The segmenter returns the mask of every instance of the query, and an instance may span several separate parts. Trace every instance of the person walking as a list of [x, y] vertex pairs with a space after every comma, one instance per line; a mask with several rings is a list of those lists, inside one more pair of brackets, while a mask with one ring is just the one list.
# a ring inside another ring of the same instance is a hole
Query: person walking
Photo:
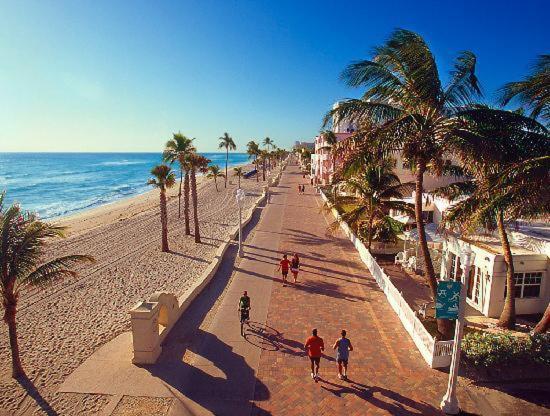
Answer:
[[336, 358], [338, 365], [338, 377], [341, 381], [342, 379], [347, 380], [347, 372], [349, 357], [349, 352], [354, 350], [350, 340], [346, 336], [346, 330], [341, 330], [341, 338], [337, 339], [332, 348], [337, 351]]
[[283, 285], [284, 288], [286, 286], [286, 282], [290, 265], [290, 261], [288, 259], [286, 254], [284, 254], [279, 264], [278, 271], [281, 271], [282, 275]]
[[316, 382], [318, 382], [319, 375], [320, 359], [324, 350], [324, 342], [322, 338], [317, 335], [317, 329], [312, 329], [312, 335], [306, 341], [303, 348], [307, 351], [311, 366], [311, 378]]
[[291, 261], [290, 269], [293, 276], [294, 282], [296, 285], [299, 271], [300, 261], [299, 257], [298, 256], [295, 252]]

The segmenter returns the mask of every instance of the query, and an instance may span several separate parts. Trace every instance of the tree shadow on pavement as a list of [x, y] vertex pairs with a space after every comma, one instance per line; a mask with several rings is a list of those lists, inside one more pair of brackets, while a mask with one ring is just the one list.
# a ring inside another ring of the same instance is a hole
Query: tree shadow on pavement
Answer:
[[46, 415], [51, 416], [57, 416], [58, 414], [42, 396], [35, 386], [32, 380], [30, 380], [26, 375], [16, 380], [25, 389], [27, 393], [36, 403], [42, 410]]
[[[376, 386], [369, 386], [349, 380], [340, 384], [333, 383], [323, 379], [319, 379], [322, 383], [321, 388], [329, 392], [338, 397], [342, 397], [347, 394], [352, 394], [376, 407], [384, 410], [393, 415], [442, 415], [441, 411], [428, 403], [416, 401], [391, 390]], [[369, 414], [367, 410], [365, 414]]]

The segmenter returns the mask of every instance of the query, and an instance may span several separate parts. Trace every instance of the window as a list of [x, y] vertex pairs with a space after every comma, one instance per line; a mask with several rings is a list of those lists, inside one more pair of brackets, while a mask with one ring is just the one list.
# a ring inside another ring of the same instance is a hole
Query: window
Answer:
[[454, 280], [456, 271], [456, 260], [457, 256], [453, 253], [450, 253], [450, 275], [448, 276], [449, 280]]
[[479, 303], [479, 299], [481, 282], [482, 275], [481, 271], [479, 267], [475, 267], [475, 283], [474, 296], [473, 300], [477, 305]]
[[[540, 292], [542, 280], [542, 272], [528, 272], [524, 273], [514, 273], [515, 287], [515, 298], [531, 298], [540, 297]], [[506, 287], [505, 292], [504, 296], [506, 296]]]

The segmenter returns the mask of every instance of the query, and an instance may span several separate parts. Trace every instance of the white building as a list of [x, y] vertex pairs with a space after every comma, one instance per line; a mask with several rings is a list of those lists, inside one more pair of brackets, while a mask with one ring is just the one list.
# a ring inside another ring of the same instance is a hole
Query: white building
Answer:
[[[446, 279], [455, 279], [460, 278], [460, 254], [463, 246], [468, 244], [474, 255], [473, 263], [466, 281], [467, 299], [468, 304], [486, 316], [495, 318], [500, 316], [503, 308], [506, 292], [506, 266], [499, 238], [477, 236], [471, 239], [460, 239], [450, 236], [444, 242], [441, 269], [441, 278]], [[515, 276], [515, 306], [517, 315], [543, 313], [550, 301], [549, 264], [549, 258], [547, 253], [534, 251], [521, 245], [520, 233], [510, 232], [510, 236]], [[548, 246], [548, 238], [542, 245]]]

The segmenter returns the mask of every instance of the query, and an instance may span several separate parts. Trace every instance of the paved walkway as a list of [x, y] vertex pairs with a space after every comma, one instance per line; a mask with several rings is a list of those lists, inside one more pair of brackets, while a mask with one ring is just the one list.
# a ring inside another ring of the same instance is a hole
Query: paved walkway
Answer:
[[[322, 211], [320, 199], [308, 184], [306, 195], [297, 195], [297, 185], [305, 182], [296, 166], [289, 166], [278, 187], [273, 189], [270, 204], [265, 207], [245, 245], [245, 257], [234, 264], [228, 259], [201, 298], [178, 323], [167, 338], [160, 361], [149, 370], [162, 381], [176, 399], [169, 415], [338, 415], [440, 415], [439, 403], [446, 389], [447, 377], [445, 372], [429, 369], [349, 241], [341, 235], [327, 236], [326, 229], [332, 218], [331, 214]], [[498, 399], [501, 407], [495, 410], [494, 400], [489, 404], [489, 396], [474, 390], [459, 388], [461, 407], [473, 414], [517, 414], [507, 401]], [[301, 348], [312, 327], [318, 328], [327, 348], [321, 364], [321, 381], [315, 384], [309, 376], [309, 362]], [[346, 328], [355, 348], [350, 357], [349, 382], [339, 381], [332, 346], [342, 328]], [[300, 253], [302, 266], [298, 285], [282, 286], [276, 268], [282, 253]], [[252, 298], [251, 325], [244, 339], [239, 334], [237, 301], [246, 288]]]

